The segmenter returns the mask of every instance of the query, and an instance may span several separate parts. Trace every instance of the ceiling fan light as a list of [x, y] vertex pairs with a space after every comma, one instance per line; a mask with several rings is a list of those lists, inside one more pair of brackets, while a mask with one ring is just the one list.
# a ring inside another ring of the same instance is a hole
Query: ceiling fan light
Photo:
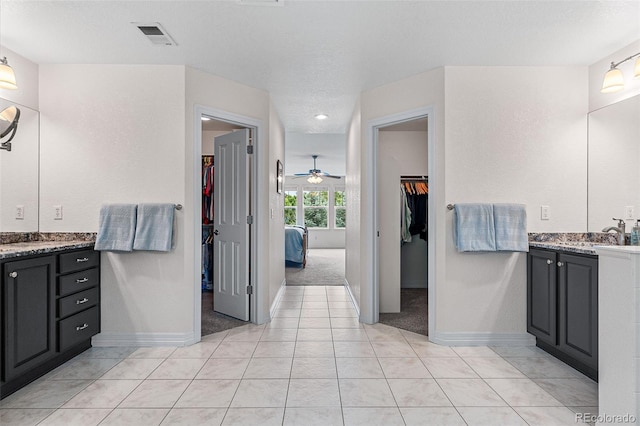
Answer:
[[14, 90], [18, 88], [17, 86], [15, 74], [13, 70], [7, 61], [6, 57], [0, 59], [0, 88]]
[[613, 93], [618, 91], [624, 88], [624, 78], [622, 73], [618, 68], [612, 67], [605, 75], [601, 91], [603, 93]]
[[314, 175], [310, 176], [309, 176], [307, 180], [308, 182], [314, 184], [320, 183], [324, 180], [319, 176]]

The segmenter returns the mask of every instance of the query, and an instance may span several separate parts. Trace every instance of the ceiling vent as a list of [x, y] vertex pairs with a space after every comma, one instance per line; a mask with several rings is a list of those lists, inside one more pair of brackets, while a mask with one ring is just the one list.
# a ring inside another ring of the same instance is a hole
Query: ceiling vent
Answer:
[[151, 42], [153, 45], [166, 46], [174, 46], [178, 45], [175, 42], [163, 27], [159, 23], [155, 22], [149, 23], [145, 23], [133, 22], [132, 24], [136, 26]]

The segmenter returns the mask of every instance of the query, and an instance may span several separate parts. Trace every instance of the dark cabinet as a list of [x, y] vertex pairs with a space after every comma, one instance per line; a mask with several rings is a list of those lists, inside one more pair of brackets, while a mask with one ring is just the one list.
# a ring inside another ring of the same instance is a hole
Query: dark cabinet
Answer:
[[3, 268], [4, 284], [3, 295], [5, 302], [4, 307], [5, 317], [3, 330], [5, 339], [4, 379], [10, 380], [55, 356], [56, 350], [56, 336], [55, 329], [56, 325], [55, 304], [56, 300], [55, 285], [55, 256], [47, 256], [39, 258], [5, 263]]
[[540, 249], [531, 249], [528, 256], [527, 271], [527, 330], [536, 337], [537, 346], [557, 357], [597, 381], [598, 359], [598, 262], [596, 256], [572, 254]]
[[0, 351], [0, 398], [3, 398], [90, 347], [91, 337], [100, 331], [100, 320], [99, 253], [92, 250], [76, 249], [53, 254], [26, 256], [17, 260], [11, 259], [0, 262], [2, 292], [2, 314], [0, 318], [2, 333]]

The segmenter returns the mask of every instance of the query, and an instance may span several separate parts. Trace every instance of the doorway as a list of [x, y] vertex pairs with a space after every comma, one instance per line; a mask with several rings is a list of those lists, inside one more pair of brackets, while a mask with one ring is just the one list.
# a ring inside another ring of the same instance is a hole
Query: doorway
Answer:
[[[194, 116], [195, 141], [194, 146], [194, 232], [195, 238], [194, 263], [196, 281], [194, 327], [197, 342], [202, 336], [246, 324], [251, 321], [255, 322], [257, 307], [255, 301], [258, 290], [254, 284], [256, 279], [251, 275], [252, 265], [256, 262], [254, 220], [256, 163], [250, 147], [258, 140], [260, 122], [204, 107], [196, 106]], [[242, 235], [238, 241], [238, 228]], [[242, 308], [238, 309], [238, 300]]]
[[378, 241], [380, 259], [384, 259], [379, 268], [379, 322], [423, 335], [428, 335], [428, 308], [427, 304], [428, 270], [428, 244], [427, 209], [429, 189], [428, 182], [428, 123], [426, 116], [378, 128], [378, 165], [377, 169], [378, 185], [377, 191], [378, 205], [378, 227], [380, 234]]
[[[367, 166], [370, 170], [371, 181], [366, 185], [372, 201], [370, 208], [372, 212], [372, 220], [367, 224], [375, 241], [370, 252], [366, 253], [366, 259], [370, 260], [372, 281], [371, 294], [365, 301], [369, 312], [365, 312], [363, 319], [368, 322], [380, 322], [380, 316], [384, 317], [389, 287], [388, 277], [384, 274], [388, 271], [388, 262], [395, 265], [394, 277], [391, 283], [392, 304], [395, 310], [387, 313], [396, 314], [402, 313], [401, 299], [402, 285], [402, 257], [400, 216], [401, 206], [401, 197], [400, 186], [403, 176], [406, 181], [424, 183], [427, 188], [438, 188], [435, 184], [437, 177], [435, 168], [434, 111], [430, 106], [380, 118], [367, 123], [367, 137], [369, 144], [370, 154], [367, 158]], [[417, 243], [411, 253], [406, 254], [405, 265], [414, 261], [414, 266], [420, 266], [415, 271], [405, 270], [405, 293], [418, 293], [422, 298], [422, 303], [418, 309], [423, 317], [416, 320], [421, 328], [421, 334], [431, 335], [434, 329], [435, 317], [435, 231], [429, 239], [429, 230], [435, 230], [434, 196], [426, 196], [426, 226], [421, 230], [424, 235], [420, 239], [420, 232], [412, 237]], [[381, 134], [384, 145], [385, 131], [391, 133], [405, 131], [413, 125], [422, 126], [416, 130], [423, 133], [412, 142], [420, 144], [421, 155], [413, 155], [411, 161], [417, 162], [413, 168], [407, 168], [406, 159], [398, 158], [398, 150], [394, 147], [395, 160], [390, 160], [390, 155], [381, 154], [380, 147]], [[387, 205], [397, 216], [397, 220], [389, 223], [386, 229], [380, 227], [387, 218], [380, 208]], [[394, 203], [385, 199], [385, 193], [393, 194]], [[415, 256], [422, 261], [417, 265]], [[405, 303], [405, 310], [412, 308]], [[415, 291], [409, 287], [419, 287]], [[379, 267], [384, 263], [384, 268]]]

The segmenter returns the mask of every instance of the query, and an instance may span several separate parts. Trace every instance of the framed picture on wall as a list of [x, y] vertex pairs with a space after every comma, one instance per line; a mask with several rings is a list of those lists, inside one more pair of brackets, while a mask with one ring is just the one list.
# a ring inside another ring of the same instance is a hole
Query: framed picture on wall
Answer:
[[277, 166], [276, 164], [277, 170], [277, 193], [280, 194], [283, 192], [284, 174], [283, 167], [283, 163], [279, 160], [277, 160]]

